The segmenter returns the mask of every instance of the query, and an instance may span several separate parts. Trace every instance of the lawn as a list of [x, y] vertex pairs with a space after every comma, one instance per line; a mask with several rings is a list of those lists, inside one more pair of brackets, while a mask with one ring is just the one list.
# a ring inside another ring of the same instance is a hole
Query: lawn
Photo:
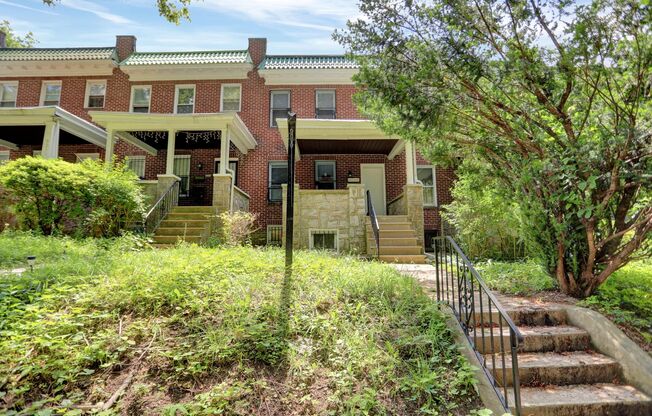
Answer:
[[284, 279], [282, 250], [274, 249], [236, 248], [211, 249], [186, 245], [163, 251], [151, 250], [135, 236], [112, 240], [75, 240], [0, 233], [0, 270], [24, 265], [26, 256], [37, 255], [37, 264], [33, 272], [0, 275], [0, 410], [12, 414], [74, 414], [106, 408], [112, 396], [118, 400], [101, 414], [230, 415], [465, 414], [480, 405], [473, 390], [471, 368], [460, 355], [438, 309], [413, 280], [382, 264], [312, 252], [298, 252], [292, 279]]

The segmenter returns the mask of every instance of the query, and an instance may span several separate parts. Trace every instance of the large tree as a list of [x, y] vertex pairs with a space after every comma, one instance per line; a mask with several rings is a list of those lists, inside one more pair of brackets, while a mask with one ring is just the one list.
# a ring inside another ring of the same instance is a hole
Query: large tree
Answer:
[[33, 47], [37, 42], [34, 37], [32, 32], [28, 32], [23, 36], [17, 36], [11, 26], [11, 23], [7, 20], [2, 20], [0, 23], [0, 31], [4, 32], [6, 37], [5, 41], [8, 48], [26, 48]]
[[334, 35], [362, 65], [356, 82], [363, 88], [358, 100], [361, 106], [387, 130], [420, 141], [426, 146], [471, 152], [490, 163], [493, 173], [518, 194], [549, 256], [549, 262], [563, 291], [578, 297], [588, 296], [615, 271], [637, 256], [650, 256], [652, 235], [652, 54], [651, 11], [649, 0], [597, 0], [581, 6], [567, 0], [452, 0], [436, 1], [362, 0], [360, 8], [365, 18], [348, 22], [348, 28]]

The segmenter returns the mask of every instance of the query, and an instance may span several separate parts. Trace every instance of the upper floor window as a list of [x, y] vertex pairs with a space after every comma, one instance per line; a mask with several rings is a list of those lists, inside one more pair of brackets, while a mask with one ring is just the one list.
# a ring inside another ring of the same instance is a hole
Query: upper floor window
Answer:
[[223, 84], [221, 92], [221, 111], [234, 111], [238, 112], [241, 111], [241, 84]]
[[138, 113], [150, 113], [151, 91], [151, 86], [142, 86], [132, 86], [131, 105], [131, 112]]
[[335, 102], [335, 90], [316, 90], [316, 119], [336, 119]]
[[179, 85], [176, 87], [175, 100], [175, 113], [183, 114], [190, 113], [194, 113], [195, 91], [195, 85]]
[[269, 163], [269, 175], [268, 198], [270, 202], [278, 202], [282, 201], [282, 189], [281, 185], [288, 182], [288, 176], [287, 161], [273, 161]]
[[16, 101], [18, 85], [18, 82], [4, 82], [0, 84], [0, 107], [16, 107]]
[[106, 80], [88, 80], [86, 87], [86, 95], [85, 102], [87, 108], [104, 108], [106, 89]]
[[417, 178], [423, 185], [423, 200], [425, 206], [437, 206], [436, 181], [435, 170], [433, 166], [417, 166]]
[[270, 124], [273, 128], [277, 126], [276, 119], [280, 118], [286, 119], [290, 110], [290, 91], [271, 91], [270, 119]]
[[46, 81], [48, 82], [43, 82], [41, 96], [41, 104], [45, 106], [52, 106], [59, 105], [60, 101], [61, 93], [61, 81]]

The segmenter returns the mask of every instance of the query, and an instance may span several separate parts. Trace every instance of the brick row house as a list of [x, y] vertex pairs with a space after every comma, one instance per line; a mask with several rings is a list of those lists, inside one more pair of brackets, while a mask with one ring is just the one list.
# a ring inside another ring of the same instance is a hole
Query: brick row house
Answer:
[[[190, 223], [177, 221], [226, 210], [247, 210], [256, 214], [261, 239], [270, 244], [281, 244], [287, 193], [288, 111], [297, 112], [297, 157], [295, 189], [295, 243], [298, 248], [322, 248], [350, 252], [376, 254], [366, 205], [367, 190], [379, 219], [382, 255], [405, 261], [418, 261], [432, 236], [441, 228], [440, 205], [450, 202], [450, 188], [455, 176], [451, 170], [430, 165], [407, 140], [386, 135], [358, 113], [353, 101], [355, 64], [342, 56], [287, 56], [267, 55], [265, 38], [250, 38], [247, 49], [223, 51], [167, 52], [137, 52], [135, 36], [117, 36], [115, 46], [96, 48], [0, 48], [0, 162], [30, 155], [76, 162], [89, 158], [123, 162], [137, 174], [153, 205], [174, 188], [176, 209], [167, 215], [156, 234], [161, 242], [169, 242], [179, 234], [162, 230], [187, 229]], [[190, 207], [208, 207], [197, 211]]]

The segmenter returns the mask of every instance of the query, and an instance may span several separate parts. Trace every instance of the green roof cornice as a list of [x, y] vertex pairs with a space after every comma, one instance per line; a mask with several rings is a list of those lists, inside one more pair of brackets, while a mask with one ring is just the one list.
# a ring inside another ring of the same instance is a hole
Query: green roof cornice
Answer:
[[246, 64], [252, 62], [247, 50], [227, 50], [225, 51], [197, 51], [175, 52], [135, 52], [121, 62], [121, 65], [181, 65], [204, 64]]
[[84, 48], [0, 48], [0, 61], [67, 61], [90, 60], [117, 60], [117, 55], [115, 47], [88, 47]]

